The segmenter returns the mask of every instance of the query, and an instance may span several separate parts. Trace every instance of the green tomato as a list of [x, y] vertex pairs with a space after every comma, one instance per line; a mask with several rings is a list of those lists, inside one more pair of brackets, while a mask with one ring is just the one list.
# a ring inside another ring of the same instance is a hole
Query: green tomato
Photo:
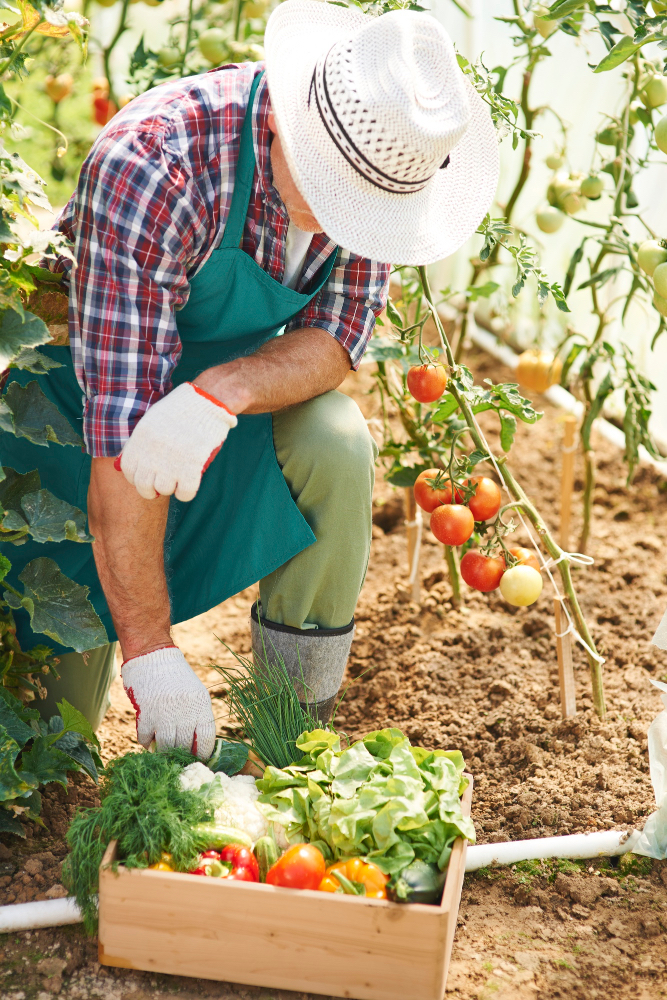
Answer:
[[114, 6], [117, 0], [96, 0], [99, 6], [106, 7], [110, 7]]
[[165, 46], [158, 51], [158, 62], [161, 67], [165, 69], [171, 68], [179, 62], [181, 58], [181, 53], [178, 48], [171, 46]]
[[514, 606], [529, 606], [537, 600], [542, 592], [543, 582], [541, 574], [531, 566], [520, 564], [508, 569], [501, 578], [499, 586], [502, 595], [508, 603]]
[[663, 116], [655, 126], [654, 137], [656, 144], [661, 151], [667, 154], [667, 116]]
[[209, 28], [202, 33], [198, 39], [198, 45], [203, 56], [209, 63], [219, 65], [225, 61], [229, 50], [226, 33], [222, 28]]
[[246, 0], [243, 7], [243, 15], [248, 18], [253, 18], [262, 17], [268, 6], [268, 0]]
[[542, 38], [546, 39], [557, 30], [559, 26], [557, 21], [548, 21], [543, 18], [548, 12], [548, 7], [538, 3], [533, 10], [533, 23], [535, 28]]
[[604, 181], [598, 174], [591, 174], [582, 181], [580, 190], [582, 195], [589, 199], [596, 199], [600, 197], [604, 188]]
[[639, 267], [650, 277], [652, 277], [657, 267], [667, 261], [667, 251], [658, 240], [649, 240], [644, 242], [639, 246], [637, 255]]
[[643, 103], [649, 109], [660, 107], [667, 102], [667, 78], [661, 75], [656, 75], [645, 86], [640, 96]]
[[662, 316], [667, 317], [667, 300], [656, 293], [653, 297], [653, 304], [656, 309]]
[[577, 189], [566, 194], [562, 200], [562, 209], [569, 215], [575, 215], [585, 207], [586, 201], [584, 196]]
[[545, 160], [546, 165], [553, 170], [559, 170], [565, 163], [565, 155], [561, 152], [559, 153], [553, 153], [548, 155]]
[[653, 280], [656, 293], [663, 299], [667, 299], [667, 263], [659, 263], [655, 269], [653, 275]]
[[563, 223], [565, 216], [556, 207], [546, 204], [539, 209], [536, 213], [536, 221], [539, 228], [542, 232], [549, 233], [553, 233], [560, 229]]

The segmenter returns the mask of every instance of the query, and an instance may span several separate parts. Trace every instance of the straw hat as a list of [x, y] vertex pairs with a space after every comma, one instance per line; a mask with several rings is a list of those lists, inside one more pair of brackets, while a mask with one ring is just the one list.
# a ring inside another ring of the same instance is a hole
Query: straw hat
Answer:
[[491, 205], [496, 189], [499, 169], [498, 142], [487, 106], [469, 84], [458, 65], [452, 42], [443, 27], [430, 14], [397, 10], [376, 18], [318, 0], [284, 0], [270, 16], [265, 35], [266, 67], [271, 102], [288, 164], [298, 188], [328, 236], [347, 250], [365, 257], [396, 264], [428, 264], [454, 253], [474, 232]]

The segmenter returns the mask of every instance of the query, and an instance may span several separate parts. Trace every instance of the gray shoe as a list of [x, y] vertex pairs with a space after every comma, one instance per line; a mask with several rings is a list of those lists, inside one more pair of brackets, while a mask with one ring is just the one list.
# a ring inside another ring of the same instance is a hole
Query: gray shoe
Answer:
[[354, 620], [342, 628], [301, 630], [269, 621], [262, 617], [260, 604], [256, 602], [251, 609], [251, 628], [253, 656], [256, 663], [276, 661], [277, 656], [282, 659], [297, 691], [302, 707], [324, 724], [330, 721], [336, 702], [354, 634]]

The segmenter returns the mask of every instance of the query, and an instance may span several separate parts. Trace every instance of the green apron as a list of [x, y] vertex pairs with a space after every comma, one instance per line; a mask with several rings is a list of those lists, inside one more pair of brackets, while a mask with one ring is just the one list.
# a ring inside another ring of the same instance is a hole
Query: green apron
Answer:
[[[174, 624], [198, 615], [269, 574], [316, 540], [314, 534], [294, 503], [275, 456], [271, 414], [239, 415], [238, 424], [205, 474], [196, 497], [186, 504], [171, 498], [165, 547], [165, 561]], [[262, 344], [279, 334], [286, 322], [304, 308], [329, 278], [336, 254], [334, 250], [303, 292], [294, 291], [275, 280], [240, 248], [256, 168], [252, 130], [252, 108], [261, 73], [253, 80], [242, 130], [234, 191], [222, 242], [191, 281], [188, 302], [175, 316], [184, 351], [173, 377], [174, 386], [192, 379], [209, 367], [255, 352]], [[42, 487], [85, 511], [92, 458], [74, 447], [53, 445], [45, 448], [5, 433], [1, 450], [2, 464], [23, 473], [38, 468]], [[104, 624], [110, 641], [117, 637], [95, 567], [91, 545], [71, 542], [37, 543], [31, 540], [13, 550], [10, 581], [18, 586], [17, 577], [27, 563], [38, 555], [53, 558], [67, 576], [90, 588], [89, 597]], [[39, 377], [40, 386], [78, 432], [82, 433], [82, 394], [74, 372], [69, 346], [40, 348], [63, 366]], [[31, 631], [26, 611], [16, 611], [19, 640], [26, 649], [44, 640], [63, 653], [67, 648]], [[35, 377], [28, 373], [12, 370], [12, 378], [23, 385]]]

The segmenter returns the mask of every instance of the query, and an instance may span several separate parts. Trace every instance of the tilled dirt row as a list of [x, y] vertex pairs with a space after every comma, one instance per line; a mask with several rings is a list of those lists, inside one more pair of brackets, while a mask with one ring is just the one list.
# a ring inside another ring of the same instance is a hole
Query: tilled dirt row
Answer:
[[[652, 472], [642, 469], [628, 491], [618, 453], [602, 439], [596, 443], [599, 472], [591, 568], [574, 572], [579, 595], [599, 650], [604, 656], [608, 716], [600, 723], [592, 709], [588, 671], [583, 652], [575, 652], [578, 712], [572, 720], [560, 719], [551, 587], [533, 608], [510, 609], [499, 596], [467, 593], [463, 608], [453, 610], [440, 547], [426, 530], [421, 565], [422, 596], [418, 604], [410, 601], [406, 587], [407, 565], [401, 492], [377, 482], [372, 560], [359, 607], [350, 667], [351, 684], [336, 721], [351, 739], [379, 726], [397, 726], [426, 747], [461, 748], [474, 778], [473, 817], [480, 843], [641, 824], [655, 806], [648, 769], [646, 732], [662, 703], [649, 680], [667, 678], [667, 656], [649, 643], [667, 600], [665, 485]], [[604, 998], [643, 1000], [667, 995], [667, 865], [643, 859], [597, 864], [529, 864], [466, 876], [448, 990], [456, 998]], [[5, 938], [0, 997], [46, 1000], [46, 995], [134, 1000], [165, 996], [295, 998], [295, 994], [99, 968], [93, 949], [76, 927]], [[32, 829], [25, 843], [4, 839], [0, 851], [0, 903], [60, 894], [59, 866], [65, 853], [63, 834], [75, 807], [95, 801], [94, 785], [77, 778], [66, 791], [54, 785], [47, 788], [44, 817], [48, 830]], [[521, 428], [510, 462], [551, 528], [557, 527], [561, 429], [556, 411], [549, 409], [535, 428]], [[241, 652], [249, 650], [247, 617], [253, 589], [176, 630], [176, 639], [200, 675], [215, 689], [217, 676], [207, 664], [229, 660], [216, 635]], [[107, 758], [133, 747], [133, 713], [117, 680], [102, 735]], [[367, 373], [349, 378], [349, 389], [372, 419]], [[474, 358], [478, 377], [504, 377], [487, 359]], [[223, 697], [215, 701], [221, 728], [228, 722]], [[491, 420], [484, 424], [492, 445], [496, 435]]]

